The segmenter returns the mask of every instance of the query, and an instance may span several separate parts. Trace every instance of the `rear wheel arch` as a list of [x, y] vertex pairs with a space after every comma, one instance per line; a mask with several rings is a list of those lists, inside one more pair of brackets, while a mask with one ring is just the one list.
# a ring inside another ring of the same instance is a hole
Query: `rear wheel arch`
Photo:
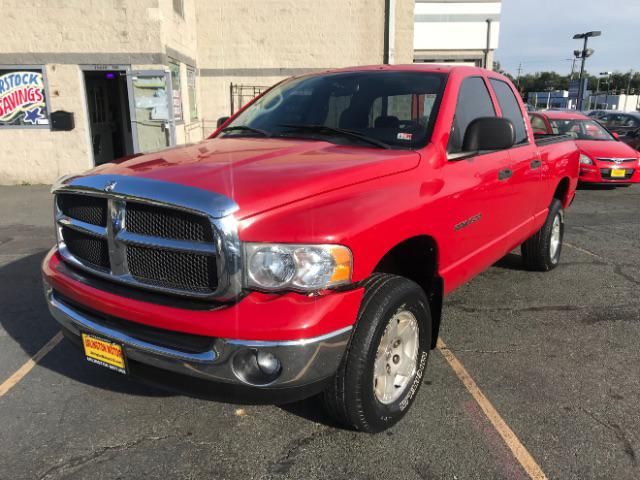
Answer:
[[441, 320], [444, 289], [443, 279], [438, 274], [438, 247], [434, 238], [427, 235], [420, 235], [403, 240], [385, 253], [376, 266], [373, 273], [386, 273], [400, 276], [410, 279], [419, 285], [425, 293], [428, 299], [432, 320], [431, 348], [435, 348]]
[[565, 209], [568, 206], [571, 200], [569, 197], [570, 181], [568, 177], [565, 177], [561, 179], [556, 188], [552, 199], [559, 199]]

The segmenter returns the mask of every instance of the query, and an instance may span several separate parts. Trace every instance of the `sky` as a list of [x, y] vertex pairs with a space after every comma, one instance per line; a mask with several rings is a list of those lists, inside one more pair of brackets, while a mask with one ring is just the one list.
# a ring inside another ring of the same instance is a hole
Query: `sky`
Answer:
[[[602, 31], [602, 36], [589, 39], [588, 48], [593, 48], [596, 52], [586, 60], [586, 70], [592, 74], [608, 71], [640, 71], [640, 0], [502, 0], [502, 8], [499, 43], [495, 56], [504, 70], [515, 75], [521, 61], [523, 74], [551, 70], [563, 74], [570, 74], [573, 49], [582, 49], [582, 41], [572, 39], [573, 34], [596, 30]], [[577, 60], [576, 71], [580, 68]]]

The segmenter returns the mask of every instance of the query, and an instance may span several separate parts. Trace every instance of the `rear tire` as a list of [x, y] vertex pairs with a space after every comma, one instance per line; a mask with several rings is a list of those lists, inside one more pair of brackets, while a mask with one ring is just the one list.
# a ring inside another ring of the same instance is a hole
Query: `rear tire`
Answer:
[[396, 423], [405, 415], [419, 390], [427, 363], [431, 342], [432, 324], [428, 300], [422, 288], [412, 281], [399, 276], [375, 273], [369, 278], [365, 286], [365, 292], [358, 317], [349, 346], [330, 386], [323, 394], [327, 412], [343, 425], [361, 431], [372, 433], [383, 431]]
[[554, 269], [559, 263], [564, 233], [564, 212], [560, 200], [554, 199], [550, 206], [548, 215], [544, 224], [538, 232], [521, 245], [521, 252], [524, 263], [527, 269], [534, 271], [548, 271]]

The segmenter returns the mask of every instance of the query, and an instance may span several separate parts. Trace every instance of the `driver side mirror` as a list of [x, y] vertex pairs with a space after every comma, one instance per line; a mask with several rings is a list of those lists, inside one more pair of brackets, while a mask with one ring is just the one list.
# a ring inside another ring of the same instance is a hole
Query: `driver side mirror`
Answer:
[[466, 152], [488, 151], [508, 149], [512, 147], [515, 143], [515, 130], [512, 122], [506, 118], [490, 117], [482, 117], [474, 120], [470, 123], [466, 130], [463, 141], [462, 150]]
[[618, 133], [614, 132], [612, 132], [612, 136], [617, 140], [621, 139], [620, 138], [620, 135]]
[[218, 118], [217, 123], [217, 128], [219, 128], [231, 117], [227, 116], [223, 116], [223, 117]]

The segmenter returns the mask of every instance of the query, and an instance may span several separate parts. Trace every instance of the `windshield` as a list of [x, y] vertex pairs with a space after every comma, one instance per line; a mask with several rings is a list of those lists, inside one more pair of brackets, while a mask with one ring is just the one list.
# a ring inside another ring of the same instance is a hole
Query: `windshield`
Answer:
[[548, 119], [554, 134], [565, 134], [570, 135], [576, 139], [583, 140], [615, 140], [613, 136], [603, 127], [597, 122], [593, 120], [580, 119], [568, 120]]
[[445, 74], [422, 72], [376, 71], [362, 71], [310, 76], [292, 79], [277, 85], [244, 111], [221, 132], [220, 138], [244, 136], [294, 137], [326, 140], [334, 143], [387, 148], [420, 148], [428, 143], [445, 82]]

